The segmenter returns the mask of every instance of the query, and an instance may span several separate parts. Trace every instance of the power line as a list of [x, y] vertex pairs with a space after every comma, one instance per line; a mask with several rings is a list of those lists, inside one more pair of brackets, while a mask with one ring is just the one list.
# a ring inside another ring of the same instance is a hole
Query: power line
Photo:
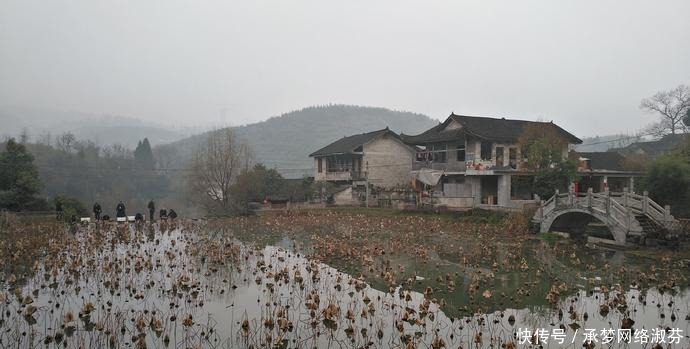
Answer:
[[[83, 165], [76, 166], [64, 165], [55, 165], [37, 164], [36, 167], [43, 168], [60, 169], [87, 170], [85, 169], [102, 170], [133, 171], [165, 173], [166, 172], [179, 172], [194, 171], [197, 169], [191, 168], [153, 168], [121, 167], [109, 167], [105, 166]], [[316, 168], [284, 168], [275, 167], [267, 169], [274, 169], [278, 171], [312, 171]], [[381, 168], [384, 167], [395, 167], [412, 166], [412, 164], [382, 164], [378, 165], [369, 165], [369, 167]]]
[[582, 146], [586, 146], [602, 144], [615, 142], [623, 140], [636, 139], [640, 139], [641, 137], [650, 136], [656, 135], [656, 133], [652, 132], [649, 133], [636, 135], [637, 136], [627, 136], [615, 139], [608, 140], [604, 141], [592, 142], [593, 143], [582, 144]]

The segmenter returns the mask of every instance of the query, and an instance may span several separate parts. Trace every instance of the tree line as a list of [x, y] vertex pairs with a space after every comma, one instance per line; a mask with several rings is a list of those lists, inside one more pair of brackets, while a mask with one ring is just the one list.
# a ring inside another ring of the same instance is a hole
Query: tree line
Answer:
[[165, 197], [171, 187], [167, 177], [157, 172], [150, 145], [147, 139], [143, 139], [133, 151], [119, 145], [102, 147], [89, 140], [80, 140], [70, 133], [64, 133], [50, 140], [44, 139], [34, 142], [24, 135], [18, 140], [12, 138], [0, 143], [0, 158], [3, 164], [0, 176], [2, 183], [0, 190], [0, 208], [12, 210], [22, 210], [47, 211], [53, 209], [56, 200], [78, 203], [80, 214], [95, 201], [103, 205], [105, 212], [113, 209], [121, 199], [134, 207], [143, 206], [147, 200]]
[[170, 169], [160, 166], [148, 140], [144, 137], [133, 151], [119, 145], [102, 147], [89, 140], [80, 140], [70, 133], [61, 134], [52, 139], [41, 138], [33, 143], [26, 131], [18, 139], [10, 138], [0, 143], [0, 208], [12, 211], [53, 211], [58, 200], [65, 208], [65, 218], [75, 214], [80, 216], [89, 215], [91, 205], [97, 202], [102, 206], [104, 214], [113, 213], [118, 202], [123, 201], [130, 212], [144, 212], [148, 200], [154, 200], [159, 208], [174, 208], [177, 212], [189, 214], [209, 213], [218, 215], [248, 213], [255, 207], [249, 203], [260, 203], [267, 199], [275, 199], [299, 201], [309, 200], [313, 191], [313, 182], [307, 178], [300, 180], [287, 180], [277, 171], [254, 161], [248, 146], [237, 142], [231, 129], [214, 132], [206, 144], [197, 147], [194, 159], [183, 168]]

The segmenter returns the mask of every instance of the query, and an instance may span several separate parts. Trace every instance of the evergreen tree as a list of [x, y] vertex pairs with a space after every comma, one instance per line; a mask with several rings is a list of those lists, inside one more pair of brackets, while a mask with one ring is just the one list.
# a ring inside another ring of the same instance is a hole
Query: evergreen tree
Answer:
[[10, 139], [6, 144], [4, 152], [0, 153], [0, 208], [12, 210], [23, 210], [28, 208], [37, 200], [36, 195], [39, 191], [42, 185], [36, 168], [33, 163], [34, 157], [29, 153], [24, 145], [16, 142], [14, 139]]
[[149, 142], [147, 138], [144, 138], [144, 140], [139, 142], [134, 152], [135, 161], [139, 167], [149, 169], [153, 169], [155, 166], [155, 162], [151, 147]]

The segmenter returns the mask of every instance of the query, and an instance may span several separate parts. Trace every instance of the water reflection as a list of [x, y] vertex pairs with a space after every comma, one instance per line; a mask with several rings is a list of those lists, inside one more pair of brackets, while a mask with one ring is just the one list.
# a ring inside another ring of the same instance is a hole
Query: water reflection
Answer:
[[[583, 329], [680, 329], [688, 335], [690, 296], [684, 287], [661, 280], [686, 269], [670, 260], [651, 264], [647, 258], [609, 250], [584, 251], [568, 243], [550, 243], [532, 240], [496, 241], [489, 246], [472, 239], [448, 236], [435, 242], [430, 237], [398, 247], [395, 234], [381, 234], [380, 241], [368, 236], [368, 249], [351, 250], [328, 239], [325, 226], [322, 236], [307, 228], [284, 233], [265, 228], [264, 222], [256, 221], [257, 229], [226, 229], [198, 224], [138, 227], [122, 225], [116, 227], [84, 228], [77, 232], [74, 240], [61, 242], [58, 253], [44, 257], [24, 284], [7, 282], [1, 304], [0, 343], [20, 347], [43, 345], [50, 347], [272, 347], [381, 347], [509, 347], [520, 344], [515, 337], [519, 329], [561, 329], [581, 347]], [[686, 348], [689, 340], [685, 338], [675, 347]], [[637, 342], [629, 347], [643, 347]]]

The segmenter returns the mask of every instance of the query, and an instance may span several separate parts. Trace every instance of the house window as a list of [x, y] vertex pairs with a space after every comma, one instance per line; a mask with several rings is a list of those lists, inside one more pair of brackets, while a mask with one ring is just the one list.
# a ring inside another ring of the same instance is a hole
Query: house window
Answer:
[[517, 167], [517, 148], [512, 147], [510, 148], [509, 149], [509, 165], [512, 169], [516, 169]]
[[347, 172], [351, 171], [353, 163], [351, 158], [343, 158], [339, 157], [335, 159], [335, 168], [331, 169], [331, 172]]
[[460, 162], [464, 162], [465, 160], [465, 145], [463, 144], [459, 145], [457, 145], [456, 150], [456, 161]]
[[323, 171], [322, 158], [318, 158], [317, 161], [318, 173], [322, 173]]
[[447, 161], [447, 147], [444, 143], [444, 145], [437, 145], [432, 147], [433, 153], [433, 162], [438, 163], [446, 163]]
[[492, 147], [493, 146], [492, 142], [481, 142], [481, 160], [491, 160], [492, 155], [491, 157]]
[[415, 160], [419, 162], [423, 161], [427, 161], [430, 160], [428, 150], [425, 148], [418, 147], [418, 151], [417, 149]]
[[526, 147], [521, 149], [522, 160], [526, 162], [527, 160], [528, 162], [528, 149], [530, 148]]
[[496, 160], [496, 166], [499, 167], [503, 167], [504, 165], [504, 147], [496, 147], [496, 156], [495, 154]]

